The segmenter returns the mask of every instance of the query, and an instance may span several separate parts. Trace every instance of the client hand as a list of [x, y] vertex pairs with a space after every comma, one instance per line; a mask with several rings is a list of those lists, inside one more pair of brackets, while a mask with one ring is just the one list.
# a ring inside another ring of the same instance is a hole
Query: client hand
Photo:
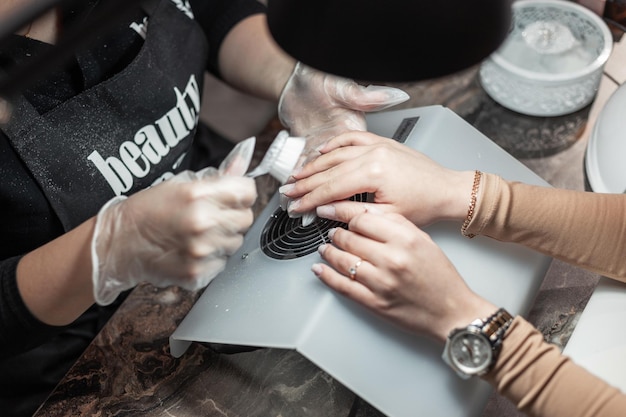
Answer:
[[354, 195], [365, 192], [371, 193], [379, 211], [400, 213], [419, 226], [424, 226], [440, 220], [463, 220], [466, 216], [474, 175], [473, 171], [456, 171], [445, 168], [423, 154], [391, 139], [385, 138], [366, 132], [348, 132], [334, 138], [321, 148], [322, 155], [294, 173], [295, 182], [282, 186], [279, 191], [292, 200], [288, 207], [289, 214], [295, 217], [302, 213], [317, 209], [319, 216], [337, 220], [333, 213], [341, 208], [355, 214], [362, 211], [364, 204], [345, 200]]
[[314, 264], [311, 270], [327, 285], [347, 297], [356, 301], [397, 325], [411, 332], [425, 334], [444, 343], [449, 332], [454, 328], [466, 325], [477, 317], [487, 316], [497, 309], [494, 305], [484, 300], [470, 290], [446, 256], [428, 235], [399, 214], [381, 213], [371, 206], [369, 211], [353, 216], [341, 209], [337, 211], [336, 216], [349, 224], [349, 230], [338, 228], [330, 231], [333, 244], [320, 246], [321, 257], [330, 265]]

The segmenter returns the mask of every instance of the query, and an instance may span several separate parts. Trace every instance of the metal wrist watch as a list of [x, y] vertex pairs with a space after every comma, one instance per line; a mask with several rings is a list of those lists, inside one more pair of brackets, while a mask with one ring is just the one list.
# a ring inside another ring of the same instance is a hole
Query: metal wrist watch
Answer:
[[506, 331], [514, 319], [505, 309], [501, 308], [489, 318], [475, 320], [466, 327], [452, 330], [448, 336], [442, 357], [445, 362], [463, 379], [467, 379], [473, 376], [480, 376], [486, 374], [496, 362]]

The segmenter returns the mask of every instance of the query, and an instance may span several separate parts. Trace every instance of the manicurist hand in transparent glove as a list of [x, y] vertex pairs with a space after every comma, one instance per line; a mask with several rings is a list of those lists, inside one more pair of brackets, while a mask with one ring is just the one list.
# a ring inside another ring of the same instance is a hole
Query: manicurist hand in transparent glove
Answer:
[[222, 163], [219, 169], [208, 167], [198, 172], [184, 171], [156, 186], [137, 193], [130, 198], [118, 197], [109, 201], [98, 213], [92, 241], [92, 272], [94, 300], [99, 304], [107, 305], [114, 301], [121, 292], [130, 289], [142, 282], [148, 282], [158, 287], [179, 286], [188, 290], [197, 290], [206, 286], [224, 267], [229, 256], [243, 244], [243, 236], [253, 221], [252, 205], [256, 199], [256, 186], [252, 179], [243, 177], [248, 167], [254, 148], [255, 140], [247, 140], [238, 144]]
[[[76, 258], [76, 265], [70, 270], [62, 264], [40, 276], [49, 278], [50, 271], [58, 274], [56, 284], [51, 287], [42, 282], [35, 283], [30, 279], [24, 295], [36, 314], [44, 316], [51, 322], [61, 325], [71, 321], [75, 316], [95, 301], [102, 305], [108, 305], [122, 292], [142, 282], [148, 282], [158, 287], [177, 286], [190, 290], [202, 289], [222, 270], [228, 257], [241, 246], [244, 234], [253, 222], [251, 207], [257, 197], [254, 179], [225, 174], [220, 176], [215, 170], [208, 169], [198, 172], [185, 171], [162, 183], [126, 198], [116, 198], [108, 202], [96, 217], [82, 224], [62, 237], [70, 246], [79, 241], [87, 242], [71, 257]], [[68, 298], [67, 291], [78, 302], [68, 303], [62, 309], [45, 300], [56, 295]], [[46, 265], [25, 262], [20, 264], [29, 275]], [[32, 256], [46, 256], [47, 247], [43, 246]]]
[[243, 244], [243, 236], [253, 221], [252, 205], [256, 198], [256, 189], [253, 179], [231, 176], [207, 175], [186, 171], [155, 187], [141, 192], [128, 199], [116, 199], [109, 202], [99, 215], [93, 244], [94, 274], [94, 299], [101, 305], [109, 304], [123, 291], [129, 289], [142, 282], [148, 282], [158, 287], [179, 286], [189, 290], [195, 290], [205, 287], [224, 267], [228, 257]]
[[292, 136], [301, 136], [308, 140], [301, 157], [300, 165], [319, 155], [318, 148], [330, 139], [344, 132], [357, 130], [366, 131], [365, 113], [383, 110], [408, 100], [408, 94], [397, 88], [373, 85], [363, 86], [352, 80], [322, 72], [298, 62], [295, 67], [280, 96], [278, 112], [282, 124], [289, 129]]

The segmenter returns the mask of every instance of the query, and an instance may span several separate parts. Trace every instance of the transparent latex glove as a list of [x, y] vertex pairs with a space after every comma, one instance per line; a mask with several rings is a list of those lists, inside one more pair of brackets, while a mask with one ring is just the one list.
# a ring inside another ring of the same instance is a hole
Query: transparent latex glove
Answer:
[[[409, 100], [409, 94], [397, 88], [373, 85], [365, 87], [352, 80], [322, 72], [298, 62], [294, 69], [281, 94], [278, 107], [278, 114], [282, 124], [289, 129], [291, 136], [306, 137], [306, 143], [295, 169], [302, 166], [319, 155], [318, 149], [330, 139], [344, 132], [357, 130], [366, 131], [365, 112], [379, 111]], [[316, 219], [315, 212], [301, 214], [294, 214], [294, 217], [302, 217], [302, 224], [306, 227]], [[281, 194], [281, 206], [284, 210], [290, 204], [290, 199]]]
[[244, 141], [229, 155], [220, 169], [207, 168], [198, 172], [187, 171], [180, 173], [166, 181], [128, 197], [117, 197], [109, 201], [98, 214], [92, 242], [93, 281], [95, 301], [101, 305], [111, 304], [121, 292], [131, 288], [142, 282], [148, 282], [158, 287], [174, 285], [190, 290], [196, 290], [206, 286], [224, 268], [226, 261], [243, 243], [244, 234], [253, 222], [253, 213], [251, 208], [257, 196], [254, 179], [241, 177], [246, 172], [254, 147], [254, 142]]
[[372, 85], [366, 87], [358, 84], [352, 80], [321, 72], [298, 62], [294, 69], [281, 94], [278, 107], [278, 114], [282, 124], [289, 129], [291, 136], [306, 137], [306, 145], [297, 167], [302, 165], [319, 154], [316, 150], [329, 139], [343, 132], [354, 130], [366, 130], [365, 112], [382, 110], [403, 102], [410, 98], [407, 93], [397, 88]]

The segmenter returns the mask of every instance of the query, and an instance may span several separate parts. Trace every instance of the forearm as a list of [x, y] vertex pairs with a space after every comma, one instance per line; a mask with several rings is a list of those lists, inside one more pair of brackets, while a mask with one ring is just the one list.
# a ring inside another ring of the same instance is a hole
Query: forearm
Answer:
[[521, 410], [531, 416], [544, 417], [587, 417], [601, 415], [605, 417], [622, 416], [626, 407], [626, 397], [619, 391], [575, 364], [568, 358], [562, 355], [558, 348], [545, 342], [541, 333], [518, 316], [509, 329], [503, 343], [501, 352], [495, 368], [484, 378], [496, 387], [498, 392], [513, 402]]
[[283, 88], [289, 77], [295, 64], [295, 60], [288, 55], [275, 43], [268, 30], [265, 14], [256, 14], [243, 20], [234, 27], [225, 38], [219, 53], [219, 68], [224, 80], [232, 86], [246, 93], [268, 100], [278, 101]]
[[495, 175], [483, 174], [476, 212], [467, 232], [488, 236], [498, 240], [518, 243], [558, 259], [616, 279], [626, 281], [626, 264], [622, 261], [626, 248], [626, 224], [623, 220], [626, 216], [626, 196], [615, 194], [598, 194], [535, 186], [505, 181]]
[[19, 263], [17, 269], [17, 279], [18, 289], [25, 304], [32, 314], [41, 321], [49, 325], [58, 326], [69, 324], [82, 314], [94, 301], [93, 297], [91, 255], [91, 239], [96, 218], [87, 221], [71, 231], [24, 256]]

